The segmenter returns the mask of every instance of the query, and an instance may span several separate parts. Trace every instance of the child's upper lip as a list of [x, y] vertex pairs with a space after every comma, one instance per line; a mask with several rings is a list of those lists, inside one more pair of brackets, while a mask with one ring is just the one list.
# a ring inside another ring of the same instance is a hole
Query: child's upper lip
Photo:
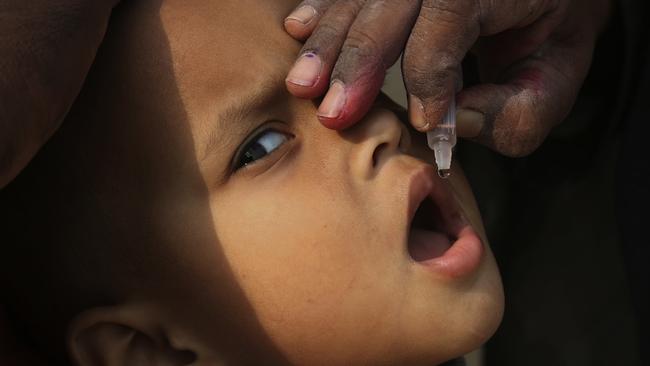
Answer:
[[447, 230], [446, 234], [450, 235], [455, 237], [468, 223], [464, 219], [451, 191], [438, 176], [433, 166], [422, 162], [413, 172], [409, 178], [409, 194], [408, 223], [410, 227], [416, 212], [424, 200], [429, 199], [439, 208], [443, 216]]
[[409, 195], [408, 218], [409, 228], [413, 220], [416, 212], [422, 202], [431, 195], [435, 185], [433, 179], [430, 177], [433, 172], [435, 174], [433, 167], [423, 163], [421, 166], [416, 169], [409, 179]]

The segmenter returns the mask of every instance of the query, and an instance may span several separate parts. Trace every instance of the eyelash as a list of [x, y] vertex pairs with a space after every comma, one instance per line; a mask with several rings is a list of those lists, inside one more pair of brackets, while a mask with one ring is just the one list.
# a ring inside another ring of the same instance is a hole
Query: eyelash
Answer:
[[[237, 171], [248, 166], [259, 163], [275, 153], [294, 137], [293, 135], [279, 130], [275, 128], [267, 128], [253, 135], [253, 137], [249, 139], [237, 153], [233, 161], [233, 171]], [[277, 142], [277, 146], [273, 147], [269, 147], [269, 145]], [[267, 137], [266, 141], [260, 142], [266, 137]], [[280, 135], [283, 140], [277, 139]], [[271, 136], [271, 140], [267, 138]], [[251, 149], [259, 149], [255, 151]]]

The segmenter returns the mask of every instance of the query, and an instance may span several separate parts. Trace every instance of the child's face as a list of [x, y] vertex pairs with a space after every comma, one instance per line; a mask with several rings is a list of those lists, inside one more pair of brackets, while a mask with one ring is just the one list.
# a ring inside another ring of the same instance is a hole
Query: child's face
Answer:
[[[164, 120], [167, 105], [128, 83], [140, 84], [151, 73], [150, 83], [173, 78], [191, 131], [195, 160], [203, 182], [181, 183], [207, 187], [207, 197], [182, 191], [171, 177], [150, 182], [166, 212], [178, 212], [179, 217], [192, 217], [190, 201], [208, 200], [213, 236], [197, 234], [190, 223], [183, 229], [167, 215], [152, 225], [174, 239], [175, 245], [156, 248], [161, 263], [170, 263], [170, 272], [183, 267], [183, 272], [169, 290], [183, 288], [183, 299], [169, 295], [167, 317], [207, 349], [224, 349], [213, 342], [223, 342], [223, 327], [259, 329], [287, 361], [302, 364], [434, 363], [476, 348], [492, 334], [501, 319], [502, 305], [501, 287], [496, 265], [488, 247], [474, 232], [483, 233], [475, 204], [459, 168], [449, 183], [437, 177], [430, 165], [408, 154], [418, 154], [430, 161], [433, 154], [425, 149], [422, 138], [407, 129], [394, 113], [379, 104], [358, 126], [340, 133], [322, 127], [315, 118], [316, 107], [312, 101], [295, 99], [285, 91], [284, 78], [301, 46], [282, 30], [282, 17], [296, 4], [292, 1], [219, 0], [168, 0], [158, 9], [157, 1], [142, 1], [118, 27], [128, 28], [129, 43], [120, 46], [124, 57], [115, 59], [132, 79], [126, 81], [130, 110], [121, 112], [134, 124], [150, 119], [148, 108], [156, 108]], [[160, 52], [145, 27], [154, 17], [163, 27], [172, 59], [140, 66], [138, 56]], [[437, 220], [418, 213], [419, 226], [451, 233], [446, 235], [410, 228], [411, 213], [428, 193], [434, 196], [444, 219]], [[146, 156], [169, 156], [167, 145], [141, 142], [138, 148], [151, 150]], [[237, 287], [248, 302], [246, 310], [229, 309], [241, 306], [224, 298], [230, 296]], [[257, 346], [237, 337], [248, 333], [240, 328], [229, 342], [240, 347], [253, 349]], [[453, 236], [451, 249], [438, 259], [423, 260], [441, 254], [450, 244], [446, 236]], [[236, 318], [243, 312], [250, 313], [255, 321]], [[173, 69], [173, 75], [163, 75], [157, 67]], [[151, 163], [164, 170], [165, 158]], [[463, 222], [460, 213], [475, 226]], [[156, 295], [160, 303], [168, 296]]]

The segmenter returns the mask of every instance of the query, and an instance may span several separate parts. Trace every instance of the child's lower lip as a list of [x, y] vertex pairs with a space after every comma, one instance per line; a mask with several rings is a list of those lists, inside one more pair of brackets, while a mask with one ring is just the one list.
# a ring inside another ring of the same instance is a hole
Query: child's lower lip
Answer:
[[[427, 165], [412, 176], [410, 184], [408, 241], [407, 245], [412, 246], [410, 250], [414, 253], [413, 247], [419, 247], [419, 253], [412, 254], [412, 258], [415, 263], [443, 276], [450, 278], [460, 278], [469, 275], [477, 270], [481, 263], [484, 253], [484, 246], [482, 241], [469, 223], [454, 222], [449, 229], [451, 232], [444, 234], [433, 231], [421, 230], [414, 231], [411, 225], [416, 211], [423, 200], [428, 199], [432, 200], [451, 217], [457, 216], [455, 210], [454, 205], [449, 203], [449, 198], [451, 194], [443, 184], [436, 184], [435, 169]], [[449, 241], [450, 236], [456, 239]]]
[[462, 229], [458, 237], [442, 255], [434, 258], [416, 262], [418, 265], [422, 265], [435, 272], [449, 278], [459, 278], [464, 277], [476, 271], [481, 263], [484, 252], [484, 247], [480, 238], [470, 225]]

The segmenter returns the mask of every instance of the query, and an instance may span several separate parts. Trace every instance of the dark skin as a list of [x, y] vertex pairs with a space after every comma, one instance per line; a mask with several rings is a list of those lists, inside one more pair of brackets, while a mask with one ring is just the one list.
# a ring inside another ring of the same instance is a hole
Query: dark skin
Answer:
[[105, 32], [112, 9], [119, 0], [30, 0], [3, 0], [0, 4], [0, 88], [0, 189], [8, 184], [27, 164], [58, 127], [78, 94]]
[[[0, 81], [0, 189], [6, 186], [27, 164], [58, 128], [79, 92], [106, 30], [111, 12], [119, 0], [2, 0], [0, 4]], [[47, 364], [14, 340], [9, 331], [3, 308], [0, 303], [0, 365], [43, 365]]]
[[309, 63], [297, 63], [287, 79], [289, 92], [299, 97], [312, 98], [327, 94], [319, 111], [319, 118], [325, 126], [335, 129], [343, 129], [355, 123], [365, 114], [381, 87], [387, 68], [395, 62], [404, 49], [402, 69], [409, 100], [410, 121], [419, 131], [427, 131], [435, 127], [447, 110], [459, 78], [460, 63], [469, 51], [474, 52], [478, 58], [482, 83], [462, 91], [456, 97], [459, 110], [457, 121], [459, 135], [476, 141], [504, 155], [516, 157], [529, 154], [541, 144], [552, 128], [564, 119], [572, 107], [590, 66], [595, 42], [608, 20], [612, 5], [611, 0], [502, 0], [498, 1], [476, 0], [445, 1], [441, 0], [399, 1], [377, 0], [304, 0], [285, 21], [285, 28], [295, 38], [306, 41], [301, 56], [309, 52]]

